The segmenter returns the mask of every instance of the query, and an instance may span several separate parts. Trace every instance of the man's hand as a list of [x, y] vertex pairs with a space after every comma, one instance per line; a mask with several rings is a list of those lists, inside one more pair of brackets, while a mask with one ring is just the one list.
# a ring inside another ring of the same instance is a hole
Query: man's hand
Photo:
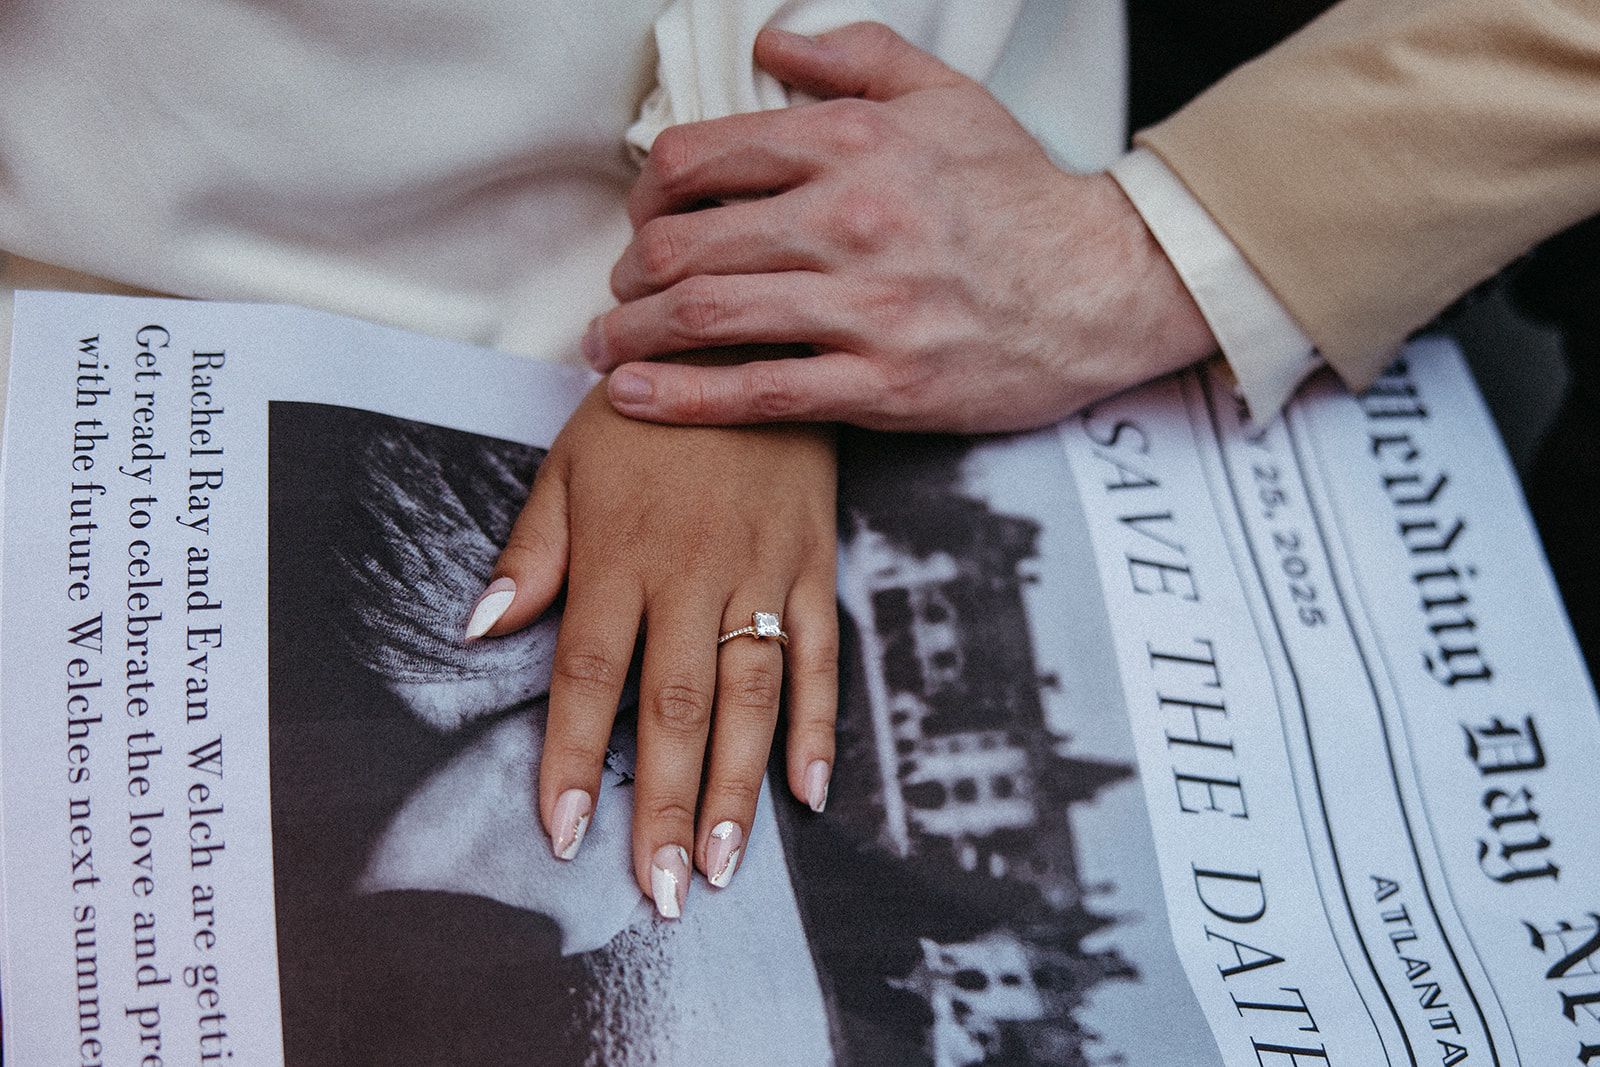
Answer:
[[[599, 795], [602, 765], [636, 642], [643, 639], [633, 833], [636, 878], [666, 917], [681, 914], [692, 864], [720, 887], [736, 872], [756, 809], [787, 673], [789, 786], [799, 800], [821, 810], [834, 756], [838, 637], [835, 591], [835, 466], [831, 428], [784, 426], [730, 429], [665, 427], [623, 418], [609, 407], [598, 385], [573, 414], [542, 466], [469, 628], [469, 639], [508, 633], [531, 622], [551, 604], [565, 581], [568, 592], [556, 648], [538, 790], [540, 813], [559, 859], [575, 856]], [[718, 635], [750, 625], [755, 611], [779, 614], [790, 644], [739, 636], [718, 647]]]
[[[857, 24], [814, 39], [767, 30], [756, 41], [756, 58], [769, 72], [821, 102], [669, 128], [661, 134], [629, 201], [636, 237], [613, 270], [612, 286], [622, 305], [596, 320], [583, 344], [592, 364], [612, 374], [608, 396], [618, 412], [662, 422], [728, 424], [791, 420], [835, 420], [879, 429], [997, 431], [1045, 425], [1097, 399], [1202, 358], [1216, 349], [1209, 327], [1139, 216], [1110, 178], [1063, 173], [987, 91], [877, 24]], [[802, 344], [813, 354], [715, 368], [644, 362], [690, 349], [744, 343]]]

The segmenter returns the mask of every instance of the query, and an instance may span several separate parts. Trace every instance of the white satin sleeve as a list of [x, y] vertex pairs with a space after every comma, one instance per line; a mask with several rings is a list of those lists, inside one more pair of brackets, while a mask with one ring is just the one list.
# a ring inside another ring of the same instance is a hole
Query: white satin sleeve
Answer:
[[753, 62], [755, 35], [765, 26], [813, 36], [859, 21], [880, 21], [966, 75], [983, 81], [995, 67], [1010, 38], [1024, 0], [880, 0], [675, 0], [658, 17], [653, 28], [657, 52], [657, 84], [642, 105], [637, 121], [627, 130], [627, 141], [634, 153], [646, 154], [661, 131], [671, 125], [719, 118], [734, 114], [783, 108], [808, 98], [787, 88]]
[[1174, 172], [1154, 152], [1138, 146], [1107, 168], [1140, 213], [1187, 287], [1216, 338], [1252, 416], [1258, 422], [1267, 421], [1286, 404], [1305, 377], [1324, 363], [1311, 341], [1251, 265]]

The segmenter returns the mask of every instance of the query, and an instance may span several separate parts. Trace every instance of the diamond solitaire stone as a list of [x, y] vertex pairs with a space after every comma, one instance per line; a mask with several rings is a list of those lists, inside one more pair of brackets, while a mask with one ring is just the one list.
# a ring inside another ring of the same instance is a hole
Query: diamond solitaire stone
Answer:
[[781, 635], [780, 620], [778, 615], [764, 612], [753, 612], [754, 637], [765, 639], [775, 639]]

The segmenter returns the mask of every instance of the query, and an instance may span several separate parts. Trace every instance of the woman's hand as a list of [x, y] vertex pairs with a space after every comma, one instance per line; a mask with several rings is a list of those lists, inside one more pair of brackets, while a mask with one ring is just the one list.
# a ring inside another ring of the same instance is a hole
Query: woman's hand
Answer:
[[[512, 632], [537, 618], [567, 584], [567, 599], [556, 650], [539, 785], [540, 812], [558, 858], [575, 856], [598, 793], [603, 758], [637, 639], [644, 637], [635, 789], [634, 860], [637, 880], [667, 918], [681, 914], [689, 882], [689, 857], [716, 886], [726, 885], [742, 857], [764, 775], [787, 666], [788, 688], [788, 782], [795, 796], [818, 811], [824, 803], [834, 755], [838, 634], [835, 601], [835, 461], [831, 430], [805, 424], [729, 429], [669, 427], [626, 419], [609, 407], [602, 382], [585, 399], [554, 443], [469, 626], [468, 638]], [[779, 614], [789, 642], [740, 636], [718, 646], [718, 635], [751, 625], [753, 611]]]

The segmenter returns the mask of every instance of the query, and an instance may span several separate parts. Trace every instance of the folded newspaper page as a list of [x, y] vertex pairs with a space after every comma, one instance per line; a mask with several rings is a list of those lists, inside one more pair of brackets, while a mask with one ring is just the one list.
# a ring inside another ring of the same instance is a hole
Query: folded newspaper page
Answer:
[[1318, 381], [1264, 430], [1203, 370], [1163, 379], [1046, 431], [993, 440], [846, 433], [841, 441], [839, 598], [843, 638], [838, 764], [824, 815], [769, 787], [737, 879], [721, 891], [697, 878], [681, 922], [657, 919], [630, 871], [631, 707], [618, 720], [594, 824], [575, 862], [551, 859], [533, 799], [556, 619], [464, 648], [457, 638], [546, 449], [591, 380], [577, 373], [299, 309], [19, 293], [4, 444], [0, 603], [0, 991], [5, 1059], [18, 1064], [989, 1064], [1144, 1065], [1600, 1064], [1600, 714], [1509, 466], [1461, 358], [1446, 341], [1421, 340], [1362, 398]]

